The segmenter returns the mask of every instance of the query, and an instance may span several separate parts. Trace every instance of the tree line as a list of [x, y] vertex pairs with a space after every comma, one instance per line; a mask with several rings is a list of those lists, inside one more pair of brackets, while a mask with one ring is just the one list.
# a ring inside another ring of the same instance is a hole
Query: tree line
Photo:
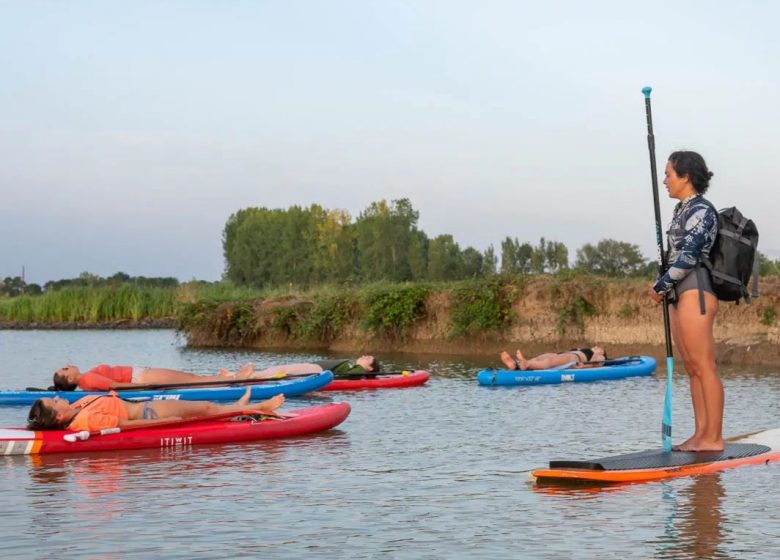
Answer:
[[[500, 248], [500, 259], [492, 245], [482, 252], [470, 246], [462, 248], [449, 233], [430, 237], [418, 227], [419, 215], [408, 199], [372, 202], [354, 221], [344, 210], [329, 210], [315, 204], [308, 207], [294, 206], [287, 209], [244, 208], [230, 216], [222, 233], [227, 280], [260, 288], [292, 285], [304, 287], [326, 283], [362, 283], [382, 280], [397, 281], [447, 281], [484, 278], [497, 274], [529, 274], [556, 273], [570, 268], [568, 248], [563, 243], [543, 238], [536, 244], [520, 243], [517, 238], [505, 237]], [[589, 273], [613, 276], [649, 275], [655, 264], [644, 259], [637, 245], [606, 239], [594, 245], [586, 244], [576, 251], [574, 268]]]
[[179, 285], [178, 279], [174, 277], [157, 277], [131, 276], [123, 272], [118, 272], [108, 277], [103, 277], [87, 272], [82, 272], [78, 277], [74, 278], [49, 281], [42, 286], [36, 283], [26, 283], [21, 276], [4, 278], [0, 288], [0, 296], [15, 297], [22, 295], [41, 295], [44, 291], [49, 292], [74, 287], [98, 287], [115, 286], [130, 284], [146, 288], [158, 287], [173, 288]]
[[[652, 277], [657, 271], [656, 261], [645, 259], [637, 245], [611, 239], [603, 239], [594, 244], [587, 243], [575, 251], [573, 264], [566, 244], [543, 237], [535, 244], [507, 236], [501, 243], [499, 256], [492, 245], [482, 252], [470, 246], [462, 248], [449, 233], [431, 238], [417, 226], [419, 215], [407, 198], [371, 203], [354, 221], [345, 210], [329, 210], [315, 204], [308, 207], [292, 206], [286, 209], [246, 208], [233, 213], [227, 221], [222, 236], [226, 280], [240, 286], [263, 288], [286, 286], [306, 287], [324, 284], [358, 284], [379, 281], [448, 281], [487, 278], [497, 274], [522, 275], [553, 273], [569, 270], [612, 277]], [[133, 276], [120, 272], [106, 278], [84, 271], [79, 277], [46, 282], [43, 286], [26, 282], [20, 277], [6, 277], [0, 285], [0, 296], [34, 295], [70, 287], [94, 287], [129, 284], [145, 287], [178, 287], [177, 278]], [[760, 275], [780, 275], [780, 260], [773, 261], [759, 252]]]

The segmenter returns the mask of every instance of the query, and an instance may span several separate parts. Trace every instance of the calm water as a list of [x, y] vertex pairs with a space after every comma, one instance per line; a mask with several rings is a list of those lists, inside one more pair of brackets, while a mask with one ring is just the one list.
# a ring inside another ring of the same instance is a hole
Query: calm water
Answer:
[[[0, 457], [0, 558], [262, 558], [777, 558], [780, 554], [780, 516], [775, 489], [780, 485], [780, 465], [746, 467], [708, 476], [606, 489], [540, 490], [527, 482], [527, 471], [557, 457], [585, 458], [658, 446], [665, 375], [608, 382], [509, 389], [480, 388], [475, 381], [475, 371], [486, 364], [461, 358], [377, 354], [392, 367], [430, 369], [433, 378], [422, 388], [322, 395], [289, 401], [288, 409], [334, 400], [348, 400], [354, 411], [344, 424], [329, 433], [295, 440], [192, 448], [186, 451], [155, 450], [32, 457]], [[312, 353], [284, 354], [186, 349], [172, 331], [126, 331], [20, 332], [0, 331], [0, 388], [48, 385], [53, 369], [69, 362], [85, 368], [100, 363], [151, 365], [205, 372], [251, 360], [258, 366], [323, 357]], [[727, 433], [732, 434], [780, 426], [780, 373], [769, 371], [725, 371]], [[692, 429], [685, 380], [679, 375], [675, 387], [675, 434], [680, 437]], [[0, 408], [0, 426], [22, 426], [26, 407]]]

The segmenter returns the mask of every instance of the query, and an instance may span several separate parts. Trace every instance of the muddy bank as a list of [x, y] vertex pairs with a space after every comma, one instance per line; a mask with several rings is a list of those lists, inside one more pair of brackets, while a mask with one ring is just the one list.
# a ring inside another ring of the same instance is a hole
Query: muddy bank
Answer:
[[[631, 279], [622, 280], [587, 277], [568, 278], [538, 277], [531, 280], [479, 286], [474, 291], [452, 288], [432, 289], [419, 293], [419, 301], [405, 301], [413, 296], [388, 292], [387, 300], [397, 306], [376, 310], [372, 299], [344, 296], [339, 305], [324, 306], [323, 299], [316, 296], [292, 296], [195, 309], [182, 323], [189, 345], [287, 349], [317, 349], [351, 354], [382, 351], [495, 356], [500, 350], [521, 348], [529, 354], [593, 344], [605, 345], [612, 356], [642, 354], [663, 358], [665, 354], [661, 308], [646, 297], [646, 281]], [[749, 305], [721, 303], [715, 331], [717, 345], [716, 358], [720, 364], [780, 365], [780, 322], [776, 317], [780, 307], [780, 277], [770, 277], [761, 281], [761, 296]], [[389, 317], [396, 312], [406, 320], [385, 323], [375, 318], [376, 312]], [[414, 310], [404, 315], [399, 310], [402, 304]]]
[[179, 320], [175, 318], [151, 319], [150, 318], [137, 320], [120, 320], [100, 322], [22, 322], [0, 321], [0, 329], [15, 330], [65, 330], [88, 329], [174, 329], [179, 327]]

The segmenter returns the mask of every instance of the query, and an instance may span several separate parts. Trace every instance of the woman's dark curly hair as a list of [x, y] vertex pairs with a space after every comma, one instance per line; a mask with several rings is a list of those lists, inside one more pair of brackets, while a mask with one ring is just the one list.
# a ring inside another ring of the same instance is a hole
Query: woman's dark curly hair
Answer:
[[47, 407], [41, 399], [37, 399], [33, 404], [28, 415], [27, 424], [28, 429], [36, 431], [45, 430], [51, 430], [64, 429], [65, 425], [63, 422], [57, 420], [56, 413], [51, 407]]
[[700, 154], [692, 151], [675, 151], [669, 156], [668, 160], [671, 164], [676, 174], [680, 177], [688, 177], [697, 193], [703, 194], [708, 190], [710, 180], [713, 175], [708, 169], [704, 159]]
[[77, 389], [78, 385], [75, 383], [70, 383], [65, 375], [58, 372], [55, 372], [53, 376], [53, 390], [62, 391], [73, 391]]

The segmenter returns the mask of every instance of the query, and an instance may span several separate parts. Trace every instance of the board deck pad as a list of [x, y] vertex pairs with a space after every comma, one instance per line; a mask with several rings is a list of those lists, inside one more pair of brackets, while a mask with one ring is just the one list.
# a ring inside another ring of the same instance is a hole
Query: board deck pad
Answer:
[[550, 461], [550, 469], [579, 469], [597, 471], [635, 470], [661, 468], [678, 467], [729, 460], [759, 455], [771, 451], [770, 447], [758, 444], [726, 443], [723, 451], [697, 452], [674, 451], [666, 453], [659, 449], [655, 449], [585, 461], [559, 460]]

